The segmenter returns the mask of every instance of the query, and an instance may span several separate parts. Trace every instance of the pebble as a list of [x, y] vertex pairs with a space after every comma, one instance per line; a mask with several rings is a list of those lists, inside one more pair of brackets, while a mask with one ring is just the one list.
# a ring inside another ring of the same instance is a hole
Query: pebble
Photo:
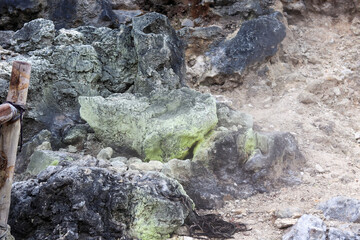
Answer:
[[318, 164], [317, 165], [316, 163], [315, 168], [318, 173], [325, 173], [325, 170]]
[[274, 224], [278, 229], [282, 229], [287, 228], [294, 225], [295, 223], [296, 225], [297, 219], [289, 218], [280, 218], [276, 220], [275, 220]]
[[96, 158], [98, 159], [102, 159], [107, 160], [111, 159], [113, 153], [113, 149], [110, 147], [106, 147], [108, 148], [101, 149]]

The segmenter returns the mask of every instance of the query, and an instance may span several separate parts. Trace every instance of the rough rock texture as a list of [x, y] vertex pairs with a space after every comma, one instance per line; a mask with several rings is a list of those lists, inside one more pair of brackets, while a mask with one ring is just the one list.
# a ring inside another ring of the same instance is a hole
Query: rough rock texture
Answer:
[[9, 223], [12, 227], [12, 232], [17, 239], [121, 239], [136, 238], [154, 240], [166, 238], [183, 223], [192, 208], [192, 203], [178, 183], [158, 173], [148, 173], [144, 175], [136, 174], [119, 175], [110, 172], [106, 169], [96, 167], [66, 166], [56, 166], [43, 171], [36, 179], [15, 183], [12, 192], [12, 202]]
[[[184, 84], [184, 62], [182, 45], [174, 30], [165, 16], [153, 13], [138, 17], [134, 21], [133, 28], [123, 25], [113, 30], [108, 28], [82, 27], [75, 29], [63, 29], [56, 31], [52, 21], [43, 19], [34, 20], [28, 23], [21, 29], [15, 33], [12, 42], [12, 49], [23, 54], [14, 58], [8, 58], [5, 62], [1, 62], [5, 70], [0, 69], [1, 75], [0, 84], [5, 86], [10, 77], [11, 62], [15, 60], [22, 60], [32, 63], [31, 83], [28, 100], [29, 111], [27, 117], [33, 120], [32, 129], [46, 128], [56, 135], [63, 138], [52, 145], [58, 148], [66, 144], [78, 144], [87, 134], [83, 131], [81, 140], [73, 138], [67, 134], [67, 129], [71, 129], [74, 125], [83, 123], [79, 115], [79, 105], [77, 99], [79, 95], [90, 96], [100, 95], [106, 97], [113, 93], [134, 92], [148, 94], [152, 90], [157, 88], [172, 89], [181, 88]], [[36, 132], [28, 130], [30, 136]], [[150, 45], [153, 51], [147, 51]]]
[[[199, 30], [181, 30], [179, 31], [188, 44], [187, 49], [187, 54], [192, 56], [187, 58], [187, 81], [195, 85], [203, 85], [210, 86], [214, 85], [225, 86], [231, 81], [238, 85], [241, 84], [242, 78], [248, 68], [257, 63], [262, 63], [268, 58], [276, 54], [280, 44], [286, 36], [286, 28], [282, 21], [282, 15], [278, 11], [274, 13], [260, 16], [256, 18], [249, 20], [243, 22], [237, 31], [228, 35], [225, 39], [218, 36], [213, 38], [213, 42], [210, 43], [202, 35], [205, 35]], [[200, 36], [191, 36], [197, 32], [202, 33]], [[204, 28], [203, 32], [207, 32]]]
[[139, 57], [138, 68], [138, 78], [135, 84], [135, 92], [147, 94], [153, 90], [162, 87], [171, 90], [185, 86], [184, 76], [185, 74], [184, 51], [182, 42], [177, 36], [175, 30], [171, 27], [170, 22], [165, 16], [157, 13], [150, 13], [141, 17], [133, 19], [133, 34], [136, 52]]
[[235, 0], [229, 1], [221, 0], [219, 1], [215, 1], [215, 5], [213, 11], [217, 14], [221, 15], [222, 16], [230, 16], [239, 15], [244, 18], [248, 18], [255, 17], [267, 14], [271, 12], [271, 10], [269, 7], [273, 5], [274, 1], [262, 0], [255, 0], [233, 1]]
[[311, 215], [303, 215], [298, 221], [291, 229], [289, 232], [282, 237], [282, 240], [325, 240], [326, 238], [326, 226], [324, 222], [319, 218]]
[[209, 95], [205, 95], [187, 88], [170, 91], [154, 91], [150, 97], [139, 97], [129, 94], [121, 94], [113, 95], [105, 99], [101, 97], [79, 97], [81, 107], [80, 111], [81, 117], [87, 121], [94, 130], [99, 138], [115, 147], [120, 147], [134, 150], [146, 160], [162, 160], [166, 161], [175, 158], [183, 159], [191, 155], [194, 148], [199, 142], [203, 140], [205, 135], [214, 128], [217, 123], [216, 107], [215, 100]]
[[[77, 27], [81, 25], [90, 25], [99, 27], [103, 26], [110, 27], [118, 27], [120, 23], [124, 23], [127, 15], [127, 18], [140, 14], [136, 11], [126, 11], [130, 9], [136, 9], [136, 5], [131, 1], [115, 1], [101, 0], [97, 1], [93, 0], [88, 1], [82, 0], [33, 0], [29, 1], [23, 0], [14, 1], [0, 0], [0, 29], [11, 29], [15, 30], [21, 28], [23, 24], [37, 18], [45, 18], [54, 21], [56, 29], [65, 28]], [[119, 12], [117, 8], [122, 8], [123, 10]]]
[[328, 240], [359, 240], [360, 238], [359, 232], [360, 230], [360, 226], [349, 226], [343, 225], [338, 228], [330, 227], [327, 234]]
[[360, 223], [360, 201], [356, 199], [353, 199], [341, 196], [339, 196], [331, 199], [326, 202], [320, 204], [318, 208], [323, 211], [324, 214], [326, 218], [330, 219], [341, 220], [339, 221], [349, 222]]
[[267, 57], [273, 56], [277, 51], [278, 44], [285, 38], [286, 34], [284, 24], [277, 18], [281, 18], [281, 13], [275, 13], [273, 14], [259, 17], [255, 19], [244, 22], [237, 34], [234, 38], [221, 43], [219, 47], [214, 49], [211, 58], [211, 63], [221, 72], [219, 73], [230, 74], [236, 72], [242, 73], [246, 67], [257, 62], [261, 62]]
[[[297, 142], [291, 134], [287, 133], [272, 133], [268, 134], [255, 132], [251, 129], [240, 129], [236, 131], [223, 130], [225, 131], [216, 130], [210, 138], [198, 147], [197, 151], [194, 156], [195, 163], [193, 167], [189, 183], [181, 182], [189, 195], [193, 198], [197, 205], [206, 208], [211, 208], [222, 204], [222, 199], [224, 195], [232, 196], [235, 198], [245, 198], [259, 192], [267, 192], [275, 188], [287, 185], [299, 184], [302, 178], [296, 173], [304, 163], [305, 161], [297, 146]], [[210, 185], [209, 189], [200, 188], [196, 185], [206, 186]]]

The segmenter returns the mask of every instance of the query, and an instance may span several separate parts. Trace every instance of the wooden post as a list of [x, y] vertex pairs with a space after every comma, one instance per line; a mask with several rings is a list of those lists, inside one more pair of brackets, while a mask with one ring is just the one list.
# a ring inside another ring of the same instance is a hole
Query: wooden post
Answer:
[[[0, 107], [0, 119], [2, 125], [0, 135], [0, 227], [7, 227], [11, 196], [11, 190], [14, 172], [16, 157], [21, 126], [20, 125], [20, 119], [15, 121], [16, 122], [9, 121], [9, 116], [13, 117], [18, 113], [14, 111], [14, 107], [10, 104], [2, 104]], [[15, 104], [25, 106], [27, 98], [30, 77], [31, 65], [25, 62], [15, 61], [13, 63], [10, 84], [7, 100]]]

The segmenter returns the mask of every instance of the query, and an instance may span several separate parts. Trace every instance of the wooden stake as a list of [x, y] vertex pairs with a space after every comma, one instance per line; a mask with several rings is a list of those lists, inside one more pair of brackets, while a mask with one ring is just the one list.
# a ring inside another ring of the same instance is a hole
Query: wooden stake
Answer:
[[[16, 113], [13, 112], [13, 106], [7, 106], [11, 104], [2, 104], [0, 107], [0, 112], [4, 113], [0, 117], [0, 121], [3, 116], [3, 123], [0, 132], [0, 206], [0, 226], [6, 227], [7, 225], [11, 196], [11, 190], [14, 172], [17, 151], [20, 132], [20, 120], [13, 122], [9, 121], [9, 116], [13, 117]], [[11, 78], [7, 100], [15, 104], [25, 106], [27, 98], [30, 77], [31, 65], [25, 62], [16, 61], [13, 62]]]

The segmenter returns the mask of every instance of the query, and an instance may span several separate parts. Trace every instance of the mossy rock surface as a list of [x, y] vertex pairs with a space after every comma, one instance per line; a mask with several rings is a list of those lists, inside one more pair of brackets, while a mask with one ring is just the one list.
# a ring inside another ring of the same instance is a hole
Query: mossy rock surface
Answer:
[[99, 96], [95, 97], [80, 97], [79, 100], [81, 106], [80, 113], [81, 117], [88, 122], [100, 139], [116, 147], [121, 147], [133, 149], [142, 157], [146, 160], [155, 160], [166, 161], [174, 158], [183, 159], [190, 157], [199, 142], [203, 141], [204, 137], [217, 125], [216, 103], [214, 98], [207, 94], [203, 94], [187, 88], [169, 91], [165, 90], [159, 90], [153, 93], [148, 97], [137, 96], [132, 94], [115, 94], [105, 99]]

